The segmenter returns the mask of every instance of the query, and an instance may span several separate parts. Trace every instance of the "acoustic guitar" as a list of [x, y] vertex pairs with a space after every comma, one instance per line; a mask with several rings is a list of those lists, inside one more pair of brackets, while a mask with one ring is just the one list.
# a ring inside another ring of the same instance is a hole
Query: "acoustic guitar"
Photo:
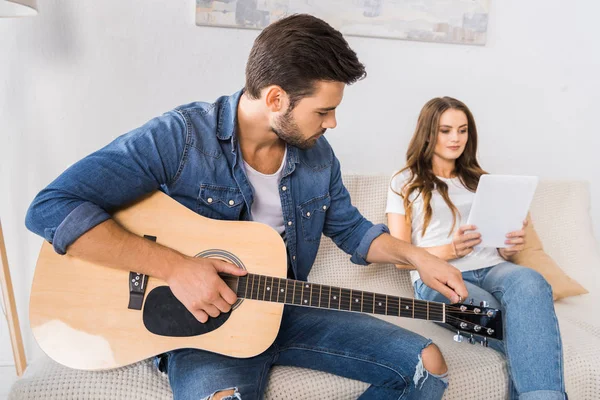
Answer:
[[201, 323], [176, 299], [165, 282], [149, 276], [94, 264], [68, 255], [59, 256], [47, 242], [43, 244], [36, 267], [30, 299], [30, 322], [34, 337], [44, 352], [54, 360], [68, 367], [87, 370], [99, 370], [121, 367], [174, 349], [195, 348], [241, 358], [254, 356], [266, 350], [276, 339], [285, 305], [323, 308], [331, 310], [423, 319], [448, 324], [460, 332], [480, 336], [486, 343], [488, 338], [502, 339], [502, 319], [500, 310], [469, 304], [450, 305], [295, 280], [287, 279], [287, 260], [285, 244], [277, 232], [265, 224], [243, 221], [219, 221], [200, 216], [161, 192], [156, 192], [113, 214], [114, 220], [127, 230], [187, 255], [222, 259], [248, 271], [246, 276], [221, 276], [238, 297], [231, 311]]

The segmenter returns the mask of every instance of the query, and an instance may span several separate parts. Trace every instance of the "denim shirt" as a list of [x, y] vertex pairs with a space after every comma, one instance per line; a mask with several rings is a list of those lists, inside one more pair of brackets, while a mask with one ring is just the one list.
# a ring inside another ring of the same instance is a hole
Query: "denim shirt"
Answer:
[[[182, 106], [151, 120], [139, 128], [117, 138], [111, 143], [74, 164], [38, 194], [29, 208], [26, 218], [27, 227], [51, 243], [58, 254], [65, 254], [69, 245], [94, 226], [110, 218], [110, 213], [147, 193], [160, 190], [188, 208], [208, 218], [224, 220], [252, 220], [253, 190], [245, 173], [236, 135], [237, 108], [242, 91], [230, 96], [222, 97], [212, 104], [197, 102]], [[321, 137], [312, 149], [304, 150], [288, 145], [283, 175], [279, 187], [279, 191], [285, 225], [285, 236], [288, 255], [288, 267], [297, 279], [306, 280], [316, 256], [322, 234], [331, 238], [342, 250], [351, 255], [351, 261], [366, 266], [366, 255], [372, 241], [381, 234], [388, 231], [385, 225], [374, 225], [363, 217], [351, 203], [350, 196], [342, 182], [339, 162], [325, 138]]]

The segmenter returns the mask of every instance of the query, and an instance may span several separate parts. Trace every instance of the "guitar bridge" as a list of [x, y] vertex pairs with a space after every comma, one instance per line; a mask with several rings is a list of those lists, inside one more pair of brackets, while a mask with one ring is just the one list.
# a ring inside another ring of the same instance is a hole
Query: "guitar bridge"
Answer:
[[[129, 272], [129, 292], [130, 292], [128, 308], [136, 310], [141, 310], [144, 300], [144, 298], [148, 276], [146, 275], [134, 272]], [[144, 235], [144, 238], [156, 242], [156, 237], [154, 236]]]

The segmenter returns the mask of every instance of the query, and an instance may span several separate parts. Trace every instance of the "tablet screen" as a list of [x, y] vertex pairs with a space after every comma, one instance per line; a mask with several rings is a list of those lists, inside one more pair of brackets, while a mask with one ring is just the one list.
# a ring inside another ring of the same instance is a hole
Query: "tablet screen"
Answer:
[[508, 246], [504, 243], [509, 232], [520, 230], [526, 217], [533, 198], [538, 181], [536, 176], [492, 175], [490, 174], [481, 176], [467, 222], [476, 226], [482, 241], [477, 247], [491, 247], [502, 248]]

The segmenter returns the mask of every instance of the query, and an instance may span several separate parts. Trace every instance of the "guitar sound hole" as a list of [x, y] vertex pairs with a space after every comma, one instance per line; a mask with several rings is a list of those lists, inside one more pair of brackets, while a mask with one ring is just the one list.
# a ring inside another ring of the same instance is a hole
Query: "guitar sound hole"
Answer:
[[143, 322], [146, 328], [152, 333], [163, 336], [180, 337], [187, 337], [201, 335], [217, 329], [226, 322], [231, 313], [222, 313], [216, 318], [209, 317], [207, 323], [200, 323], [184, 306], [173, 294], [168, 286], [161, 286], [152, 290], [148, 295], [144, 305], [143, 314]]

